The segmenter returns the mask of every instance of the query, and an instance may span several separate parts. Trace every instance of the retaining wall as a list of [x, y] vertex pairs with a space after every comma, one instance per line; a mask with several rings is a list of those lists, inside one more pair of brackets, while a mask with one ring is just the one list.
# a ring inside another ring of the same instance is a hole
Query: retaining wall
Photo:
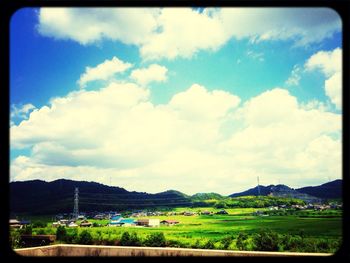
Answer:
[[239, 251], [217, 250], [197, 249], [175, 248], [136, 247], [116, 246], [75, 245], [66, 244], [61, 244], [57, 245], [47, 246], [29, 248], [17, 249], [13, 251], [22, 256], [97, 256], [157, 256], [155, 257], [164, 256], [219, 256], [250, 257], [289, 257], [312, 256], [330, 256], [333, 254], [323, 253], [305, 253], [283, 252], [267, 252]]

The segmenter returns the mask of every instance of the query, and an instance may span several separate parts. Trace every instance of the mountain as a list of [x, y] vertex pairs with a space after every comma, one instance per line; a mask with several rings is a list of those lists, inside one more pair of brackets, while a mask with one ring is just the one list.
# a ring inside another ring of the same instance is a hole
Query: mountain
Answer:
[[191, 196], [191, 199], [194, 201], [201, 201], [210, 199], [214, 199], [219, 200], [225, 198], [225, 197], [217, 193], [210, 192], [212, 193], [197, 193]]
[[319, 198], [330, 199], [335, 199], [342, 198], [342, 180], [340, 179], [317, 186], [312, 186], [295, 189], [299, 192], [311, 195]]
[[155, 194], [151, 194], [143, 192], [129, 192], [123, 188], [108, 186], [94, 182], [77, 181], [61, 179], [56, 181], [48, 182], [38, 180], [19, 182], [10, 182], [10, 207], [12, 213], [24, 213], [28, 212], [35, 214], [68, 213], [73, 211], [74, 192], [76, 186], [79, 190], [79, 211], [104, 211], [130, 209], [130, 208], [137, 209], [161, 206], [175, 207], [178, 206], [187, 206], [191, 205], [190, 199], [184, 194], [180, 192], [172, 190]]
[[341, 198], [342, 180], [335, 180], [335, 181], [320, 185], [320, 186], [309, 187], [305, 187], [297, 189], [294, 189], [282, 184], [265, 186], [260, 185], [242, 192], [236, 193], [229, 195], [230, 197], [249, 196], [259, 196], [259, 187], [260, 189], [260, 195], [265, 196], [270, 195], [274, 196], [287, 197], [298, 198], [307, 201], [316, 201], [320, 198], [324, 199], [331, 198]]

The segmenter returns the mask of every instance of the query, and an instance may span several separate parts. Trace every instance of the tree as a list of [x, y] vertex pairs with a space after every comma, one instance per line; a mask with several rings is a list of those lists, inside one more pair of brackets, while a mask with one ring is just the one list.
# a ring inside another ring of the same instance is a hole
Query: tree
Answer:
[[255, 248], [255, 250], [262, 251], [278, 251], [279, 239], [279, 237], [277, 233], [270, 230], [262, 230], [261, 232], [255, 235], [254, 234], [253, 241]]
[[247, 242], [248, 236], [246, 233], [240, 232], [238, 236], [236, 241], [236, 245], [239, 250], [246, 250], [247, 246]]
[[120, 245], [125, 246], [129, 246], [130, 244], [130, 234], [128, 232], [124, 232], [122, 235], [120, 242]]
[[92, 236], [88, 230], [84, 230], [80, 233], [79, 238], [79, 243], [82, 244], [92, 244]]
[[166, 244], [166, 240], [164, 234], [161, 232], [157, 232], [159, 233], [152, 233], [146, 237], [145, 244], [146, 246], [155, 247], [164, 247]]
[[214, 244], [212, 240], [208, 240], [203, 247], [205, 249], [214, 249], [215, 248]]
[[58, 226], [57, 230], [56, 231], [56, 238], [57, 240], [66, 241], [67, 239], [67, 232], [65, 227], [63, 226]]

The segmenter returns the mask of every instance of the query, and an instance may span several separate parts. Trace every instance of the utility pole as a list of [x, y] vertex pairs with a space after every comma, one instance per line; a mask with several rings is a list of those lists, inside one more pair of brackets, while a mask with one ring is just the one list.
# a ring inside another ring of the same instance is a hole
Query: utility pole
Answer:
[[74, 199], [74, 206], [73, 215], [73, 219], [77, 220], [79, 215], [79, 210], [78, 206], [79, 202], [79, 192], [78, 187], [75, 188]]
[[257, 177], [258, 189], [258, 196], [260, 196], [260, 187], [259, 180], [259, 176]]

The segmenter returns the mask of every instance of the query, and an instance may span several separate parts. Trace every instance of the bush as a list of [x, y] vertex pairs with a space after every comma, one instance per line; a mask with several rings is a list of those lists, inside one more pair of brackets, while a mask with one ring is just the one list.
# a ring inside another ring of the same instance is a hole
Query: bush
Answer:
[[58, 226], [57, 230], [56, 231], [56, 240], [65, 241], [67, 241], [67, 232], [65, 227], [63, 226]]
[[215, 248], [214, 244], [212, 240], [208, 240], [204, 245], [203, 248], [206, 249], [214, 249]]
[[128, 232], [124, 232], [122, 235], [121, 239], [120, 240], [120, 245], [123, 246], [129, 246], [130, 244], [130, 236]]
[[139, 237], [138, 237], [136, 232], [133, 232], [130, 236], [130, 246], [141, 246], [142, 244], [142, 242]]
[[245, 233], [240, 232], [238, 236], [236, 241], [236, 245], [239, 250], [247, 250], [247, 243], [248, 235]]
[[146, 246], [155, 247], [164, 247], [166, 244], [166, 240], [164, 234], [161, 232], [157, 232], [159, 233], [153, 233], [147, 236], [146, 241], [145, 239], [145, 244]]
[[92, 244], [92, 236], [88, 230], [84, 230], [80, 233], [79, 238], [79, 243], [81, 244], [85, 244], [87, 245]]
[[25, 235], [32, 235], [33, 231], [32, 232], [32, 227], [33, 226], [29, 225], [27, 226], [26, 226], [22, 229], [19, 230], [19, 233]]
[[12, 230], [11, 228], [9, 239], [9, 243], [12, 249], [15, 249], [20, 248], [20, 235], [19, 231], [15, 230]]
[[226, 236], [228, 237], [224, 237], [222, 240], [221, 238], [221, 242], [223, 249], [228, 249], [231, 244], [233, 240], [233, 237], [231, 236]]
[[35, 223], [34, 221], [32, 225], [33, 227], [34, 228], [44, 228], [48, 225], [44, 222], [40, 221], [35, 221]]
[[73, 229], [69, 229], [70, 231], [68, 232], [67, 230], [66, 238], [66, 242], [68, 243], [72, 243], [74, 244], [79, 243], [78, 230], [79, 229], [74, 228]]
[[254, 250], [261, 251], [278, 251], [279, 239], [279, 237], [277, 233], [270, 230], [264, 230], [257, 234], [253, 235]]

